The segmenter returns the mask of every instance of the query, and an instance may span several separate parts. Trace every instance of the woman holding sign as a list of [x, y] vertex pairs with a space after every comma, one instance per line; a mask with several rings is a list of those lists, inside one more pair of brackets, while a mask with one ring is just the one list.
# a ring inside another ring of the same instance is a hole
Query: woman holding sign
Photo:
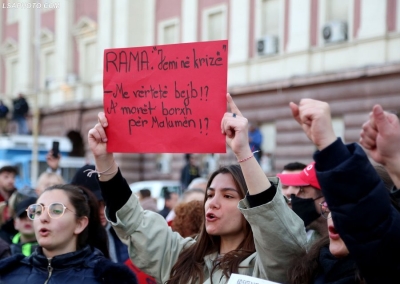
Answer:
[[184, 238], [169, 228], [161, 215], [142, 209], [136, 197], [131, 191], [114, 160], [113, 154], [106, 151], [107, 139], [104, 128], [109, 126], [103, 112], [99, 114], [99, 122], [89, 131], [88, 140], [96, 161], [96, 167], [107, 208], [107, 217], [111, 222], [119, 236], [129, 242], [129, 253], [134, 264], [147, 273], [155, 277], [158, 283], [226, 283], [233, 272], [280, 282], [286, 282], [288, 264], [306, 249], [306, 237], [303, 222], [287, 205], [281, 192], [281, 185], [277, 178], [267, 178], [251, 152], [248, 141], [248, 121], [241, 114], [229, 94], [227, 98], [231, 111], [224, 114], [221, 124], [221, 131], [226, 137], [226, 141], [236, 155], [239, 164], [223, 167], [212, 174], [207, 185], [207, 192], [204, 202], [204, 222], [197, 239]]

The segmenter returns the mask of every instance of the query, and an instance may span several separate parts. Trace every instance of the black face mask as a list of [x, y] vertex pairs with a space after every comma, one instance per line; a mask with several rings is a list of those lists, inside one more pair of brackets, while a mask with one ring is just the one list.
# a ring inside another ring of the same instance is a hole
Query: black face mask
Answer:
[[315, 220], [321, 216], [322, 215], [316, 211], [314, 200], [321, 198], [322, 197], [319, 197], [315, 199], [309, 198], [305, 199], [297, 197], [296, 195], [292, 194], [291, 196], [291, 200], [292, 210], [303, 220], [304, 224], [306, 227]]

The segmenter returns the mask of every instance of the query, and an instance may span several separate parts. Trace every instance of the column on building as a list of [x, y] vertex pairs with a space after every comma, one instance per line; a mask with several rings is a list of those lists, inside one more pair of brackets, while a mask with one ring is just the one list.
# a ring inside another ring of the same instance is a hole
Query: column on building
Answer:
[[[33, 51], [34, 19], [34, 13], [35, 9], [19, 9], [19, 35], [18, 42], [19, 50], [18, 48], [19, 74], [19, 91], [23, 92], [29, 95], [33, 92], [33, 86], [32, 82], [33, 72]], [[26, 5], [30, 0], [22, 0], [21, 3], [25, 2]]]
[[72, 93], [77, 80], [77, 75], [73, 71], [73, 67], [72, 52], [73, 48], [71, 32], [72, 32], [73, 7], [74, 1], [65, 1], [62, 6], [63, 7], [55, 10], [55, 48], [57, 67], [55, 70], [55, 84], [60, 87], [61, 94], [60, 99], [69, 100], [74, 100]]
[[182, 23], [181, 28], [182, 33], [181, 38], [181, 42], [195, 42], [197, 41], [198, 9], [198, 0], [182, 0], [182, 10], [181, 19]]
[[113, 36], [114, 28], [114, 6], [115, 2], [111, 0], [103, 0], [99, 1], [98, 10], [97, 43], [97, 50], [98, 58], [102, 60], [96, 60], [96, 71], [93, 80], [93, 99], [102, 100], [103, 94], [103, 63], [104, 49], [114, 48]]

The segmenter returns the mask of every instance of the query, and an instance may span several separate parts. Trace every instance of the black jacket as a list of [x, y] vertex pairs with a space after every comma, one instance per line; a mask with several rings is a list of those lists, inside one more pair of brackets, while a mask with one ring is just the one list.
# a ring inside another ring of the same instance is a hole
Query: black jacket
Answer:
[[13, 101], [13, 108], [14, 106], [13, 115], [14, 118], [19, 117], [23, 117], [27, 114], [29, 110], [29, 106], [25, 98], [18, 98]]
[[328, 245], [321, 248], [318, 261], [320, 270], [314, 283], [315, 284], [357, 284], [362, 282], [357, 278], [357, 269], [356, 264], [353, 258], [349, 254], [345, 257], [341, 258], [337, 258], [331, 254], [329, 249], [329, 245]]
[[397, 273], [400, 269], [400, 213], [392, 206], [388, 191], [368, 159], [362, 148], [357, 144], [344, 145], [340, 139], [323, 150], [315, 154], [317, 177], [331, 212], [336, 229], [345, 243], [350, 253], [355, 260], [362, 276], [368, 284], [379, 283], [400, 283], [400, 278]]
[[[128, 283], [137, 284], [136, 277], [128, 267], [122, 264], [113, 263], [111, 260], [105, 258], [99, 250], [87, 246], [82, 250], [53, 257], [50, 262], [42, 253], [40, 246], [30, 257], [24, 257], [21, 253], [0, 261], [0, 283], [56, 283], [61, 284], [66, 283], [82, 283], [86, 284], [103, 283]], [[50, 281], [46, 282], [47, 278]]]

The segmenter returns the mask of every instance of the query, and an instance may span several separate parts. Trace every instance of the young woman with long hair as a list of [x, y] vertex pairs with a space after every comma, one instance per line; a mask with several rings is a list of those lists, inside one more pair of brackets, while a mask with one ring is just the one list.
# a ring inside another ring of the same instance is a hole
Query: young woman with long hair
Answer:
[[203, 213], [204, 223], [197, 238], [184, 238], [170, 229], [161, 215], [144, 210], [140, 207], [137, 197], [131, 192], [127, 183], [119, 170], [112, 153], [106, 152], [107, 138], [104, 128], [109, 125], [103, 112], [98, 115], [99, 122], [88, 133], [89, 145], [94, 156], [104, 199], [106, 203], [107, 218], [111, 221], [118, 235], [129, 244], [130, 257], [135, 265], [156, 279], [157, 283], [226, 283], [233, 272], [262, 278], [284, 283], [287, 279], [287, 264], [306, 249], [306, 237], [303, 222], [287, 205], [281, 191], [281, 186], [277, 178], [268, 179], [255, 159], [249, 146], [248, 135], [248, 123], [228, 94], [227, 98], [231, 111], [224, 114], [221, 124], [221, 131], [226, 137], [226, 142], [238, 159], [238, 165], [224, 167], [214, 173], [208, 181]]
[[0, 283], [91, 283], [137, 283], [135, 275], [125, 265], [113, 263], [108, 257], [106, 233], [100, 221], [97, 202], [92, 192], [82, 188], [69, 184], [51, 186], [44, 191], [37, 200], [35, 204], [30, 205], [26, 210], [28, 216], [33, 222], [36, 237], [39, 247], [29, 257], [19, 254], [0, 261]]

